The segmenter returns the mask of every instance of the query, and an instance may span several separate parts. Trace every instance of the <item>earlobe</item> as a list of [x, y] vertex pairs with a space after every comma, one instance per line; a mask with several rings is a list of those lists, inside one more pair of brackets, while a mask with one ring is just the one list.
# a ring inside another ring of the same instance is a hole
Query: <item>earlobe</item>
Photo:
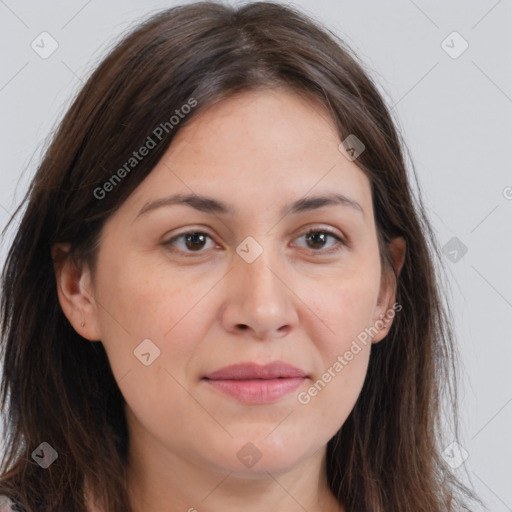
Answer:
[[55, 244], [52, 248], [52, 258], [54, 265], [58, 298], [64, 314], [79, 335], [91, 341], [96, 341], [100, 340], [97, 322], [97, 312], [96, 303], [93, 296], [89, 269], [85, 265], [74, 262], [70, 252], [70, 244]]

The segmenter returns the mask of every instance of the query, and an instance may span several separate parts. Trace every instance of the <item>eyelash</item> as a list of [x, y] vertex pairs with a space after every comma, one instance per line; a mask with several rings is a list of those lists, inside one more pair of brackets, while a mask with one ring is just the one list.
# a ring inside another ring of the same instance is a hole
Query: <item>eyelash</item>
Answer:
[[[318, 233], [326, 234], [334, 238], [337, 242], [333, 248], [327, 250], [317, 249], [319, 250], [309, 249], [314, 253], [321, 253], [321, 255], [332, 255], [337, 253], [345, 247], [348, 247], [348, 243], [332, 231], [328, 229], [318, 229], [312, 228], [307, 231], [298, 237], [299, 238], [313, 234]], [[194, 230], [182, 233], [174, 237], [163, 243], [164, 246], [172, 247], [173, 243], [177, 240], [188, 235], [204, 235], [213, 240], [208, 233], [200, 231]], [[202, 250], [198, 251], [184, 251], [179, 249], [171, 248], [171, 252], [181, 252], [186, 257], [196, 257], [206, 252]]]

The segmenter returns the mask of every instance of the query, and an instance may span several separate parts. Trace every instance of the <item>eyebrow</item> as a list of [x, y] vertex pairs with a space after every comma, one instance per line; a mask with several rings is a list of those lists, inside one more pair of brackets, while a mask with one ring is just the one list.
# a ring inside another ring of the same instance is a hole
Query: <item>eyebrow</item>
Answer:
[[[137, 215], [136, 219], [142, 215], [159, 208], [174, 205], [185, 205], [202, 212], [218, 214], [229, 214], [233, 215], [237, 212], [232, 206], [224, 202], [210, 197], [193, 194], [178, 194], [148, 202], [142, 208]], [[289, 213], [295, 214], [313, 210], [328, 206], [340, 205], [349, 207], [359, 212], [364, 216], [364, 211], [359, 203], [339, 193], [329, 193], [324, 195], [320, 195], [302, 198], [286, 206], [282, 209], [281, 214], [283, 216]]]

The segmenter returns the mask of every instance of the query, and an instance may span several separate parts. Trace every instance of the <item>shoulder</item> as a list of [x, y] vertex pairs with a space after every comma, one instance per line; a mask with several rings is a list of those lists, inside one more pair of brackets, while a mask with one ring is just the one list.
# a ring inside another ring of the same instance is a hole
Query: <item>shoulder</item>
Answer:
[[0, 495], [0, 512], [20, 512], [22, 509], [17, 506], [13, 500], [8, 497], [4, 495]]

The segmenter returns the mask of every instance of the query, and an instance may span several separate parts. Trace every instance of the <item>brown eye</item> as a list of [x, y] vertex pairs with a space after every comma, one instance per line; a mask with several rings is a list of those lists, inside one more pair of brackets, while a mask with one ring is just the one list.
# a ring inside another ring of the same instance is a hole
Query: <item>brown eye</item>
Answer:
[[[340, 250], [345, 244], [344, 240], [335, 234], [328, 230], [310, 230], [300, 237], [301, 238], [304, 237], [309, 248], [310, 248], [315, 252], [320, 252], [328, 254], [336, 252]], [[327, 249], [323, 249], [327, 243], [329, 238], [334, 239], [335, 243], [330, 246], [333, 248]]]
[[192, 231], [184, 233], [172, 238], [163, 244], [165, 245], [174, 247], [176, 244], [176, 242], [182, 239], [184, 243], [184, 249], [178, 249], [179, 251], [188, 252], [194, 252], [198, 253], [205, 252], [200, 249], [203, 249], [208, 238], [211, 240], [211, 237], [205, 233]]

